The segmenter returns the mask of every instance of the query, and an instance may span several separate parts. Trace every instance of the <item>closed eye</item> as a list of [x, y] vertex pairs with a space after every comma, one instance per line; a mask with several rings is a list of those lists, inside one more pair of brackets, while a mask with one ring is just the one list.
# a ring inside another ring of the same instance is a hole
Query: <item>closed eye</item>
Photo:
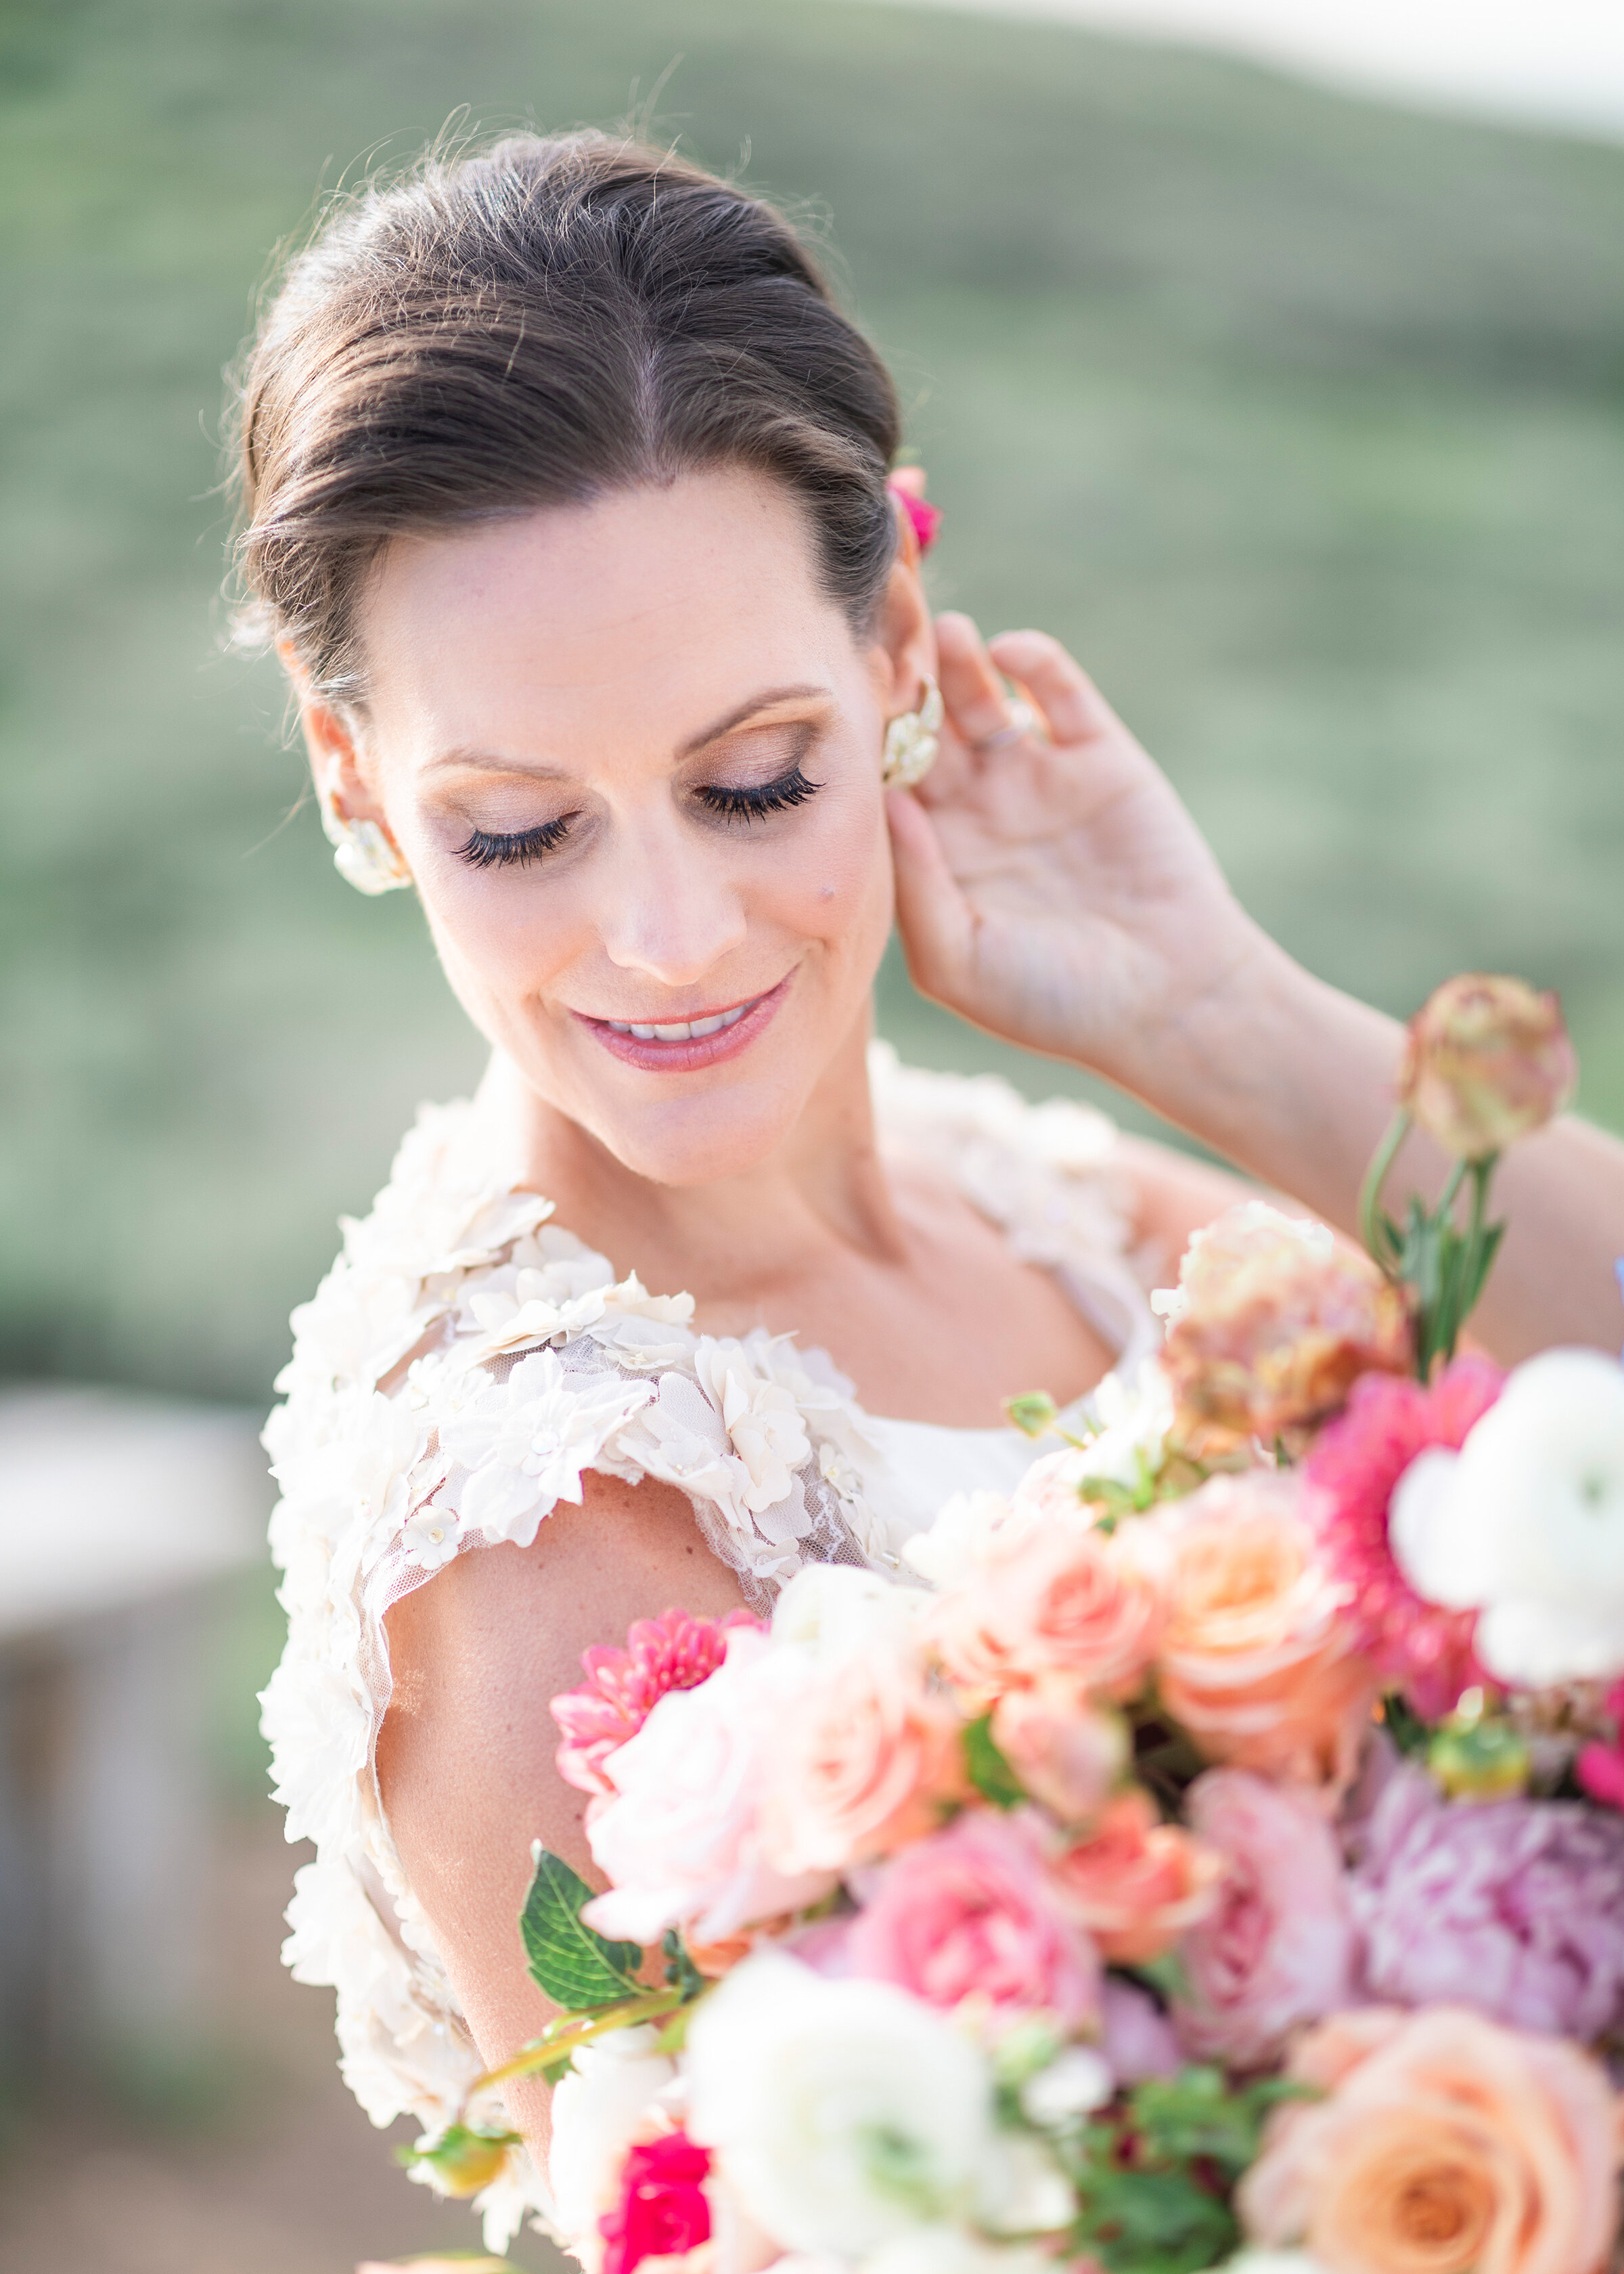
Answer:
[[493, 832], [474, 828], [464, 844], [456, 848], [456, 856], [477, 870], [501, 865], [523, 865], [538, 861], [565, 840], [569, 816], [515, 832]]
[[711, 811], [728, 818], [750, 820], [804, 803], [823, 786], [807, 778], [798, 761], [787, 772], [771, 782], [756, 786], [705, 786], [695, 793]]

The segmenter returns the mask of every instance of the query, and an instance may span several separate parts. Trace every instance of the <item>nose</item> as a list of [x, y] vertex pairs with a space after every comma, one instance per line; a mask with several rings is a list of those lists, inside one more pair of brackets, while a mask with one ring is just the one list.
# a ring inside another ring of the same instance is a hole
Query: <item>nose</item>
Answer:
[[608, 879], [599, 933], [610, 963], [673, 989], [695, 986], [747, 939], [748, 917], [741, 896], [725, 874], [725, 862], [680, 832], [649, 828], [621, 839], [613, 876]]

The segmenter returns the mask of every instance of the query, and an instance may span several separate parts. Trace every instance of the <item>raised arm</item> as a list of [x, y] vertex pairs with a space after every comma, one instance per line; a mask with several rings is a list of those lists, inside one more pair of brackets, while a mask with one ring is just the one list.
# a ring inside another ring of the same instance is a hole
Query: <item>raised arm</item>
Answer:
[[[991, 1032], [1096, 1072], [1256, 1177], [1346, 1231], [1356, 1231], [1358, 1186], [1391, 1114], [1403, 1038], [1398, 1023], [1311, 976], [1243, 911], [1172, 787], [1069, 655], [1044, 634], [1010, 632], [985, 646], [968, 618], [948, 615], [936, 628], [949, 725], [936, 766], [917, 792], [891, 794], [899, 922], [911, 973], [922, 991]], [[1624, 1253], [1624, 1145], [1570, 1117], [1513, 1150], [1495, 1188], [1512, 1230], [1473, 1333], [1506, 1359], [1559, 1341], [1616, 1348], [1624, 1332], [1613, 1261]], [[1449, 1164], [1426, 1140], [1410, 1138], [1387, 1188], [1437, 1190]], [[1001, 674], [1021, 683], [1041, 712], [1048, 734], [1012, 733]]]

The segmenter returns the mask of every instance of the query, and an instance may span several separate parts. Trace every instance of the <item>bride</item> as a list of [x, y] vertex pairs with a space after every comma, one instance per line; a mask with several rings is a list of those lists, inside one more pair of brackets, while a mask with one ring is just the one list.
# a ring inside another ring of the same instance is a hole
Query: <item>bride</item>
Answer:
[[[577, 1795], [555, 1776], [548, 1700], [637, 1615], [759, 1607], [808, 1557], [894, 1568], [899, 1546], [956, 1488], [1013, 1484], [1033, 1450], [1002, 1419], [1004, 1397], [1038, 1386], [1075, 1401], [1154, 1346], [1146, 1291], [1241, 1186], [1071, 1105], [1025, 1106], [1004, 1085], [906, 1072], [870, 1043], [870, 988], [894, 917], [920, 988], [986, 1029], [1105, 1075], [1273, 1187], [1344, 1228], [1392, 1093], [1399, 1030], [1304, 974], [1244, 917], [1169, 786], [1054, 640], [929, 616], [908, 502], [887, 484], [901, 436], [891, 381], [782, 218], [670, 155], [585, 133], [513, 140], [353, 198], [295, 262], [251, 352], [241, 401], [242, 579], [296, 686], [318, 792], [342, 871], [367, 892], [415, 885], [447, 977], [492, 1053], [473, 1103], [426, 1111], [297, 1329], [268, 1440], [283, 1493], [273, 1531], [291, 1631], [265, 1706], [290, 1836], [318, 1844], [297, 1881], [288, 1956], [300, 1979], [335, 1985], [344, 2074], [375, 2120], [448, 2121], [473, 2077], [535, 2035], [548, 2015], [515, 1931], [537, 1837], [589, 1870]], [[1523, 1148], [1507, 1179], [1516, 1231], [1482, 1330], [1506, 1356], [1557, 1337], [1617, 1340], [1597, 1226], [1624, 1247], [1617, 1154], [1571, 1122]], [[544, 2091], [509, 2095], [527, 2136], [545, 2136]]]

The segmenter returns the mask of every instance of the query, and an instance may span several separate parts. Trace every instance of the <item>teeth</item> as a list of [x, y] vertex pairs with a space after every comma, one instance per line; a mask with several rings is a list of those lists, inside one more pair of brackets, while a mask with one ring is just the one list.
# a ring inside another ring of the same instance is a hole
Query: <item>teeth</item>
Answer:
[[734, 1025], [761, 998], [731, 1010], [694, 1021], [661, 1024], [648, 1024], [609, 1020], [605, 1022], [614, 1031], [644, 1041], [652, 1040], [672, 1043], [705, 1037]]

